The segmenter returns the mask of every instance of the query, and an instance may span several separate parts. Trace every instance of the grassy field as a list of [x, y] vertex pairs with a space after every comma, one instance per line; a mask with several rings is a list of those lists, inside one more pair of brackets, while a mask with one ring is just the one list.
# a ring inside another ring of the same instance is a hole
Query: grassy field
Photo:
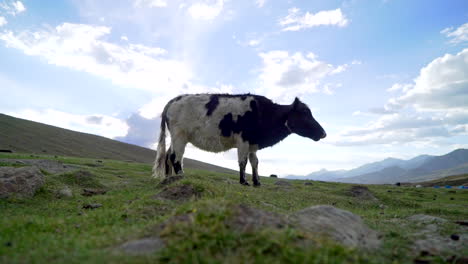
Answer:
[[[0, 200], [0, 263], [248, 263], [413, 263], [417, 257], [431, 263], [445, 263], [454, 254], [418, 257], [411, 254], [411, 246], [420, 226], [406, 220], [410, 215], [425, 214], [441, 217], [450, 220], [439, 229], [442, 236], [460, 233], [462, 227], [453, 221], [468, 219], [468, 190], [402, 187], [378, 185], [368, 185], [369, 189], [378, 200], [361, 199], [349, 195], [350, 184], [315, 182], [310, 185], [304, 185], [304, 181], [290, 181], [290, 186], [274, 185], [278, 179], [262, 178], [262, 188], [245, 187], [237, 184], [237, 176], [197, 170], [187, 170], [184, 179], [165, 186], [159, 185], [159, 180], [150, 178], [151, 167], [147, 164], [109, 160], [98, 162], [94, 159], [46, 156], [33, 156], [26, 154], [0, 154], [0, 158], [45, 158], [75, 165], [78, 170], [62, 174], [46, 174], [46, 183], [33, 198]], [[241, 204], [282, 215], [286, 215], [313, 205], [331, 205], [360, 215], [367, 225], [381, 234], [383, 245], [377, 250], [369, 251], [347, 248], [326, 239], [311, 237], [292, 227], [278, 229], [264, 228], [241, 232], [226, 224], [232, 215], [232, 209]], [[116, 248], [126, 241], [158, 235], [164, 242], [166, 247], [154, 253], [142, 256], [117, 253]], [[176, 200], [158, 198], [164, 189], [187, 185], [195, 197], [185, 200], [183, 195]], [[92, 196], [82, 196], [83, 188], [105, 189], [108, 193]], [[69, 198], [58, 197], [56, 192], [67, 185], [75, 195]], [[468, 256], [468, 249], [466, 245], [463, 250], [455, 253], [457, 257]], [[84, 209], [87, 204], [102, 204], [98, 209]], [[185, 217], [190, 221], [175, 221]], [[4, 161], [0, 166], [11, 165]]]

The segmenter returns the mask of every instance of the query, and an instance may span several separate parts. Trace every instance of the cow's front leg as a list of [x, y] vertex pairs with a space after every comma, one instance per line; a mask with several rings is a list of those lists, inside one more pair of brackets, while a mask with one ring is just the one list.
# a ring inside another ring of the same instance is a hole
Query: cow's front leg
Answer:
[[254, 187], [258, 187], [261, 185], [260, 182], [258, 174], [258, 159], [255, 152], [251, 152], [250, 154], [249, 152], [249, 160], [252, 167], [252, 178], [254, 186]]
[[240, 184], [248, 186], [249, 184], [246, 179], [245, 172], [246, 167], [248, 160], [248, 145], [243, 145], [239, 147], [238, 148], [238, 160], [239, 166], [240, 180]]

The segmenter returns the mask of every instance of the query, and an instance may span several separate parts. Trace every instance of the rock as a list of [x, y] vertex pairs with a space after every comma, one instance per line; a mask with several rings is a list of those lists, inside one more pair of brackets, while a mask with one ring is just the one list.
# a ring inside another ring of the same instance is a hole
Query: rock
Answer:
[[45, 177], [37, 167], [23, 167], [19, 168], [9, 167], [0, 167], [0, 198], [17, 197], [21, 197], [25, 198], [34, 196], [35, 192], [43, 185], [45, 181]]
[[276, 181], [274, 184], [274, 185], [283, 186], [291, 186], [293, 185], [289, 182], [284, 180], [278, 180], [280, 181]]
[[377, 232], [366, 226], [360, 217], [348, 211], [325, 205], [316, 206], [310, 207], [290, 215], [289, 219], [294, 226], [306, 232], [318, 235], [322, 235], [346, 246], [373, 249], [379, 247], [381, 242], [378, 238]]
[[419, 185], [419, 184], [414, 187], [419, 188], [423, 187], [421, 186], [423, 185]]
[[354, 185], [356, 186], [352, 186], [348, 192], [349, 195], [356, 198], [363, 200], [370, 201], [376, 201], [378, 200], [366, 186]]
[[108, 192], [104, 189], [97, 189], [89, 188], [85, 188], [81, 194], [81, 195], [86, 196], [102, 195]]
[[73, 197], [73, 193], [71, 189], [67, 186], [64, 187], [57, 192], [57, 196], [60, 198], [68, 198]]
[[102, 204], [98, 203], [94, 203], [90, 204], [86, 204], [82, 206], [84, 207], [81, 208], [86, 209], [96, 209], [102, 207]]
[[420, 230], [410, 235], [414, 242], [411, 248], [412, 255], [417, 255], [424, 251], [432, 255], [448, 255], [455, 254], [462, 251], [464, 247], [462, 246], [468, 244], [468, 236], [465, 230], [460, 233], [449, 235], [443, 234], [443, 228], [449, 221], [445, 219], [428, 215], [418, 214], [419, 215], [414, 215], [407, 218], [408, 220], [419, 224]]
[[309, 186], [314, 184], [311, 182], [305, 182], [304, 185], [309, 185]]
[[150, 238], [146, 238], [130, 241], [129, 241], [119, 246], [116, 250], [120, 253], [122, 253], [132, 255], [144, 255], [153, 253], [163, 248], [164, 244], [163, 240], [158, 237], [148, 237]]
[[169, 176], [164, 178], [159, 184], [162, 185], [169, 185], [174, 182], [178, 181], [184, 178], [184, 176], [180, 175], [175, 175], [173, 176]]
[[275, 174], [271, 174], [270, 177], [274, 178], [278, 178], [279, 177]]
[[153, 198], [160, 199], [164, 199], [182, 201], [188, 200], [193, 197], [197, 198], [201, 196], [201, 192], [197, 190], [194, 189], [192, 185], [188, 184], [182, 184], [184, 185], [180, 185], [167, 187], [153, 197]]
[[288, 226], [287, 219], [277, 214], [270, 212], [264, 211], [260, 209], [254, 208], [249, 207], [245, 205], [236, 205], [232, 210], [233, 214], [226, 222], [227, 226], [239, 232], [249, 232], [258, 230], [266, 227], [273, 228], [284, 228]]

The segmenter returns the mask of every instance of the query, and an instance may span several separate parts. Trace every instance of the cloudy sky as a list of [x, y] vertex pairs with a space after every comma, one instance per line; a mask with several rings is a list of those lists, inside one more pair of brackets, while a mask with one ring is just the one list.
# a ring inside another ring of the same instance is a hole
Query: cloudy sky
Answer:
[[[421, 154], [444, 154], [459, 147], [468, 147], [468, 2], [464, 0], [344, 0], [339, 1], [259, 0], [66, 0], [17, 1], [0, 0], [0, 112], [10, 115], [74, 130], [96, 134], [143, 146], [155, 148], [159, 117], [165, 103], [177, 94], [208, 92], [243, 93], [249, 92], [264, 95], [278, 103], [289, 104], [297, 96], [310, 106], [315, 117], [327, 131], [328, 137], [319, 143], [293, 135], [274, 147], [258, 152], [261, 174], [305, 174], [321, 169], [346, 169], [388, 157], [409, 158]], [[185, 156], [228, 167], [237, 168], [236, 153], [212, 154], [189, 147]]]

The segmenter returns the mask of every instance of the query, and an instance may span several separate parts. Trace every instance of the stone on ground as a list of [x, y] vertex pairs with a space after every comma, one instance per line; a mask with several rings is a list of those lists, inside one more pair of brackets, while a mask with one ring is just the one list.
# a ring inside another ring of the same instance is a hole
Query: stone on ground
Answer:
[[327, 205], [316, 206], [310, 207], [292, 214], [289, 219], [294, 226], [307, 232], [330, 238], [333, 240], [346, 246], [370, 249], [376, 248], [381, 244], [377, 232], [367, 227], [360, 217], [350, 212]]
[[16, 197], [25, 198], [32, 197], [39, 188], [43, 185], [45, 181], [45, 177], [37, 167], [23, 167], [19, 168], [9, 167], [0, 167], [0, 198]]

